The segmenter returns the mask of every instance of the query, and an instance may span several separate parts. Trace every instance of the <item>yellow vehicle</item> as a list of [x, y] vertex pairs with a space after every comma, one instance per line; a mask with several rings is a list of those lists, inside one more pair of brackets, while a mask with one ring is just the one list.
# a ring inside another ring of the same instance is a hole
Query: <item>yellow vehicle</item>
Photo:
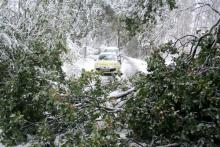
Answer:
[[95, 64], [95, 67], [96, 71], [100, 72], [102, 74], [121, 74], [120, 70], [121, 66], [120, 62], [119, 61], [118, 56], [115, 54], [107, 53], [103, 53], [99, 55], [98, 60]]

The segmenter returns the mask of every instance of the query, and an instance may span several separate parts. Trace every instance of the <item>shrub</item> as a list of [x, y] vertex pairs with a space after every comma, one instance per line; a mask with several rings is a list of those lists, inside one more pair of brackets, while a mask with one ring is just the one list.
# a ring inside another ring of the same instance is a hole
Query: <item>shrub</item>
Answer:
[[[180, 52], [178, 57], [174, 59], [174, 64], [166, 66], [165, 61], [161, 56], [161, 52], [154, 52], [148, 61], [148, 66], [149, 74], [145, 75], [138, 75], [134, 83], [138, 92], [130, 98], [126, 105], [126, 110], [124, 113], [125, 122], [133, 131], [133, 137], [138, 140], [150, 143], [159, 144], [177, 143], [181, 145], [192, 146], [194, 145], [199, 146], [210, 146], [219, 145], [220, 137], [220, 120], [219, 116], [220, 112], [220, 62], [219, 63], [220, 55], [219, 49], [215, 48], [216, 52], [210, 56], [211, 49], [208, 41], [205, 39], [201, 45], [201, 51], [195, 59], [190, 58], [191, 56]], [[164, 50], [169, 52], [169, 54], [171, 47]], [[208, 63], [204, 63], [208, 59]]]

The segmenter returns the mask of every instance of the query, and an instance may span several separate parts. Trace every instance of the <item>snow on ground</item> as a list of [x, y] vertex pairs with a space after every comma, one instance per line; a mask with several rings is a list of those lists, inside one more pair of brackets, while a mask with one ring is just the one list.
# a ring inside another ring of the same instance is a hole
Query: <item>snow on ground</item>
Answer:
[[140, 60], [141, 59], [132, 58], [127, 56], [123, 56], [123, 58], [121, 68], [121, 72], [123, 73], [122, 78], [125, 79], [126, 79], [134, 75], [138, 72], [148, 73], [147, 72], [147, 65], [146, 61]]

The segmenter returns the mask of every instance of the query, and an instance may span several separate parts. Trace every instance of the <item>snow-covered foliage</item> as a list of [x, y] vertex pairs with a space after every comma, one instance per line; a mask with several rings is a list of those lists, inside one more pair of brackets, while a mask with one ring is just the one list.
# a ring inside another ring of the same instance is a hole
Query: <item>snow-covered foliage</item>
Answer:
[[[171, 0], [172, 3], [167, 5], [163, 4], [161, 8], [158, 7], [156, 10], [148, 14], [150, 3], [151, 2], [138, 0], [126, 1], [123, 0], [117, 1], [112, 0], [107, 2], [110, 4], [115, 11], [117, 15], [129, 18], [129, 23], [133, 23], [134, 28], [130, 27], [129, 29], [137, 31], [135, 36], [136, 40], [132, 38], [127, 39], [126, 44], [122, 44], [126, 49], [130, 47], [131, 43], [134, 44], [136, 41], [139, 45], [134, 47], [139, 49], [139, 53], [134, 56], [139, 56], [148, 54], [153, 50], [152, 44], [157, 46], [170, 40], [175, 40], [185, 35], [194, 35], [202, 33], [216, 23], [219, 14], [218, 14], [212, 9], [220, 10], [220, 2], [215, 0], [198, 0], [194, 1], [190, 0], [183, 1], [181, 0], [177, 0], [174, 4]], [[126, 53], [134, 55], [131, 50]], [[170, 12], [169, 7], [176, 8], [171, 11]], [[149, 19], [150, 15], [154, 16], [154, 19]], [[157, 6], [153, 4], [151, 9], [153, 9]], [[183, 43], [188, 41], [187, 40], [183, 40]], [[156, 3], [156, 1], [152, 1], [152, 3]], [[136, 27], [135, 23], [139, 23]], [[156, 17], [154, 14], [156, 13]]]
[[[143, 25], [140, 32], [137, 36], [141, 44], [141, 47], [145, 48], [145, 52], [149, 53], [149, 50], [152, 50], [150, 46], [153, 44], [157, 45], [157, 46], [170, 40], [175, 40], [185, 35], [192, 35], [204, 33], [204, 31], [211, 27], [211, 26], [215, 24], [218, 18], [219, 14], [215, 12], [216, 11], [212, 9], [220, 10], [220, 1], [202, 0], [195, 0], [197, 1], [187, 0], [186, 1], [176, 0], [176, 6], [177, 8], [172, 11], [167, 10], [165, 6], [162, 10], [158, 17], [156, 18], [157, 24], [155, 25], [149, 22]], [[138, 12], [138, 17], [142, 20], [144, 19], [144, 15], [148, 10], [145, 6], [145, 9], [139, 8], [138, 9], [136, 5], [132, 11]], [[183, 43], [187, 41], [186, 39]]]

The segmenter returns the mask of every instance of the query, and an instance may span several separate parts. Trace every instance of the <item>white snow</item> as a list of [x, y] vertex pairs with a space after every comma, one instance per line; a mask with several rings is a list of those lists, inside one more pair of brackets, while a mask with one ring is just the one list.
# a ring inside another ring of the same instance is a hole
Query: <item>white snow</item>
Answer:
[[3, 33], [0, 33], [0, 39], [6, 46], [10, 48], [12, 45], [11, 39], [10, 38], [7, 34]]
[[117, 89], [119, 90], [116, 90], [112, 92], [107, 96], [109, 97], [114, 97], [120, 93], [123, 92], [121, 89]]
[[66, 73], [67, 77], [75, 76], [79, 76], [83, 69], [86, 71], [90, 71], [94, 69], [95, 61], [94, 59], [87, 58], [85, 59], [78, 59], [80, 60], [73, 62], [75, 63], [68, 63], [66, 62], [64, 63], [62, 68], [65, 73]]
[[121, 68], [121, 72], [123, 73], [122, 78], [125, 79], [126, 79], [134, 75], [138, 72], [148, 73], [147, 72], [147, 62], [139, 59], [133, 58], [127, 56], [123, 56], [123, 58]]
[[174, 58], [178, 57], [178, 54], [176, 54], [172, 55], [168, 53], [164, 53], [162, 56], [165, 60], [165, 64], [168, 65], [175, 63], [174, 62]]
[[77, 43], [73, 43], [69, 35], [67, 38], [67, 46], [69, 50], [66, 54], [62, 55], [64, 56], [62, 57], [64, 62], [62, 68], [65, 73], [66, 73], [67, 77], [68, 78], [69, 78], [73, 76], [79, 76], [83, 69], [86, 71], [90, 71], [94, 69], [95, 61], [97, 55], [94, 55], [97, 53], [97, 49], [96, 49], [89, 47], [88, 48], [87, 55], [88, 53], [87, 58], [84, 58], [83, 55], [83, 50], [79, 45], [78, 47]]

